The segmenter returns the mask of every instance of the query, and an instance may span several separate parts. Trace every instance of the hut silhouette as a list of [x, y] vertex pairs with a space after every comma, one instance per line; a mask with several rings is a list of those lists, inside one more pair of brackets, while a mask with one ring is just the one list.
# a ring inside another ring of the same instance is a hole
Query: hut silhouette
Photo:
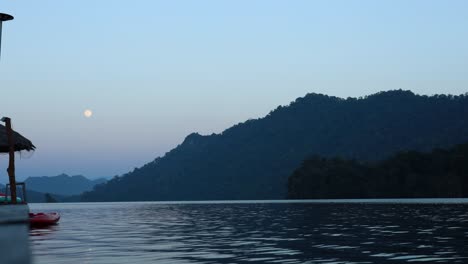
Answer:
[[26, 151], [34, 151], [35, 147], [30, 140], [26, 138], [20, 134], [14, 131], [11, 126], [11, 118], [5, 117], [0, 120], [5, 122], [5, 126], [0, 124], [0, 153], [9, 153], [9, 165], [7, 170], [9, 177], [9, 184], [11, 196], [11, 203], [17, 203], [16, 196], [17, 196], [16, 191], [15, 166], [15, 152]]

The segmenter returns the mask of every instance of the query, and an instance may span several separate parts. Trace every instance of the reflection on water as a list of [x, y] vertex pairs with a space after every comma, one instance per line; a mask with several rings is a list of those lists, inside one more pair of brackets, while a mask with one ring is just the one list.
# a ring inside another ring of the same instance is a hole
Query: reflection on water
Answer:
[[36, 263], [270, 263], [410, 263], [414, 262], [437, 263], [468, 263], [468, 218], [468, 204], [406, 204], [274, 203], [209, 203], [187, 204], [165, 203], [91, 203], [87, 204], [31, 204], [32, 211], [59, 211], [62, 217], [59, 225], [44, 229], [31, 229], [31, 240]]

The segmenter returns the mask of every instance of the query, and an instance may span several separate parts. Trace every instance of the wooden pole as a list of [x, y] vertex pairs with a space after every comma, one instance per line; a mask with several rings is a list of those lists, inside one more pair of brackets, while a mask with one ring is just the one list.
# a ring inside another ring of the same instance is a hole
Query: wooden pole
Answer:
[[[14, 143], [15, 142], [14, 138], [14, 134], [11, 125], [11, 119], [6, 117], [1, 119], [6, 123], [6, 128], [7, 136], [9, 147], [9, 166], [7, 170], [9, 177], [11, 197], [11, 203], [15, 204], [17, 203], [16, 198], [16, 192], [15, 169], [15, 158], [14, 154], [15, 150]], [[0, 53], [1, 51], [1, 37], [2, 25], [4, 21], [14, 20], [13, 16], [6, 14], [0, 13]]]
[[0, 58], [1, 56], [1, 47], [2, 33], [2, 27], [3, 21], [0, 20]]
[[14, 135], [11, 124], [11, 119], [9, 118], [5, 118], [4, 120], [6, 125], [6, 129], [9, 147], [9, 166], [7, 170], [9, 177], [10, 188], [11, 198], [11, 203], [16, 204], [17, 202], [16, 184], [15, 175], [15, 156], [14, 154], [15, 150]]

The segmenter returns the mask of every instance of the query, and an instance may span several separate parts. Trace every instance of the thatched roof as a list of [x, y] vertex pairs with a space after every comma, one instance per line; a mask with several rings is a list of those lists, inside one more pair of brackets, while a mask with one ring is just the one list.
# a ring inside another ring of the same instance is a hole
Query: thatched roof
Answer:
[[0, 13], [0, 21], [6, 21], [13, 20], [14, 18], [14, 17], [8, 14]]
[[[14, 132], [15, 147], [15, 151], [22, 151], [24, 150], [29, 151], [33, 151], [35, 148], [31, 141], [16, 132]], [[7, 135], [6, 128], [5, 126], [0, 124], [0, 153], [8, 153], [9, 151], [9, 147]]]

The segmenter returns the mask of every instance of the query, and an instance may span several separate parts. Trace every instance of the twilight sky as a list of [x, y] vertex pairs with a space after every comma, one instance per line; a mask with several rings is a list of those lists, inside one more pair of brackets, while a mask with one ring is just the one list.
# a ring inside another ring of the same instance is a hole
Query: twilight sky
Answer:
[[[152, 160], [176, 146], [191, 132], [205, 134], [218, 133], [236, 123], [266, 115], [269, 111], [309, 92], [323, 93], [342, 97], [367, 95], [378, 91], [402, 88], [422, 94], [450, 93], [459, 94], [468, 92], [468, 1], [390, 0], [386, 1], [238, 0], [217, 1], [93, 0], [66, 1], [60, 0], [0, 0], [0, 12], [14, 14], [15, 20], [4, 24], [0, 70], [0, 116], [11, 116], [15, 129], [32, 140], [38, 148], [34, 154], [17, 162], [17, 177], [65, 174], [82, 174], [91, 178], [121, 174]], [[6, 182], [6, 156], [0, 156], [0, 182]], [[83, 111], [89, 108], [95, 113], [91, 118], [84, 118]]]

